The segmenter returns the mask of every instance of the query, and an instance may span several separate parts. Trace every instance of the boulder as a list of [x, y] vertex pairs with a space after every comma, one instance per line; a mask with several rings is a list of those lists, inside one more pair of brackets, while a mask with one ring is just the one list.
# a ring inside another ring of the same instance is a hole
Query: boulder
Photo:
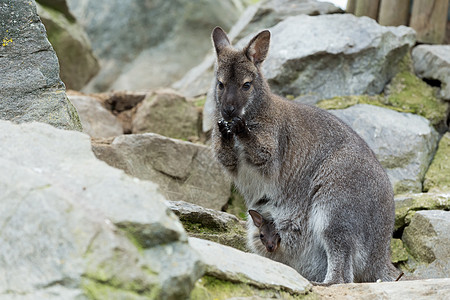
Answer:
[[411, 219], [417, 211], [426, 210], [450, 210], [450, 194], [447, 189], [447, 191], [431, 191], [427, 193], [407, 194], [395, 196], [395, 231], [400, 231], [411, 222]]
[[63, 13], [50, 6], [42, 5], [37, 5], [38, 13], [47, 31], [48, 38], [54, 49], [58, 58], [60, 66], [60, 76], [65, 85], [69, 89], [80, 90], [99, 71], [99, 64], [96, 57], [93, 54], [89, 39], [83, 29], [76, 21], [69, 18]]
[[[238, 41], [248, 35], [259, 31], [263, 29], [272, 27], [278, 23], [291, 16], [306, 15], [318, 15], [336, 13], [342, 13], [343, 11], [332, 3], [310, 0], [262, 0], [253, 5], [249, 6], [241, 15], [239, 19], [229, 31], [228, 35], [233, 43]], [[210, 85], [211, 79], [213, 76], [213, 67], [215, 59], [215, 55], [211, 51], [200, 64], [193, 68], [181, 79], [173, 84], [172, 87], [178, 90], [188, 97], [193, 97], [206, 94]]]
[[57, 56], [46, 37], [45, 27], [41, 22], [37, 14], [35, 1], [19, 0], [13, 3], [2, 1], [0, 5], [0, 35], [2, 39], [2, 44], [0, 48], [0, 119], [12, 121], [18, 123], [36, 121], [44, 122], [59, 128], [75, 130], [81, 130], [81, 124], [75, 109], [66, 97], [64, 85], [59, 76], [59, 68]]
[[151, 132], [178, 139], [189, 140], [198, 138], [200, 129], [199, 127], [200, 117], [200, 111], [192, 102], [188, 102], [183, 96], [170, 90], [159, 90], [152, 93], [148, 94], [146, 98], [137, 105], [135, 113], [132, 118], [132, 133], [140, 133]]
[[216, 243], [195, 238], [189, 238], [189, 244], [201, 255], [201, 259], [205, 266], [206, 271], [205, 276], [198, 281], [191, 295], [192, 299], [229, 299], [235, 297], [251, 296], [260, 299], [276, 298], [280, 299], [296, 299], [303, 295], [308, 294], [311, 288], [311, 284], [293, 269], [288, 266], [255, 254], [247, 253], [225, 246]]
[[450, 100], [450, 45], [420, 45], [413, 48], [412, 55], [414, 63], [414, 70], [418, 76], [425, 79], [439, 81], [440, 83], [440, 95], [443, 99]]
[[[46, 297], [53, 299], [179, 299], [188, 297], [195, 282], [203, 273], [203, 267], [196, 252], [187, 243], [187, 236], [177, 218], [164, 203], [165, 200], [154, 183], [133, 178], [95, 158], [92, 152], [89, 136], [79, 132], [56, 129], [46, 124], [36, 123], [16, 125], [10, 122], [0, 121], [0, 161], [2, 168], [0, 175], [0, 222], [2, 226], [0, 238], [0, 260], [2, 264], [0, 275], [0, 295], [5, 299], [39, 299]], [[180, 267], [171, 269], [163, 264], [176, 262]]]
[[100, 60], [101, 68], [99, 73], [84, 90], [90, 92], [102, 92], [112, 89], [119, 90], [124, 88], [134, 90], [167, 87], [180, 78], [188, 70], [199, 63], [211, 46], [209, 36], [212, 28], [218, 25], [229, 29], [238, 18], [244, 8], [242, 0], [211, 1], [213, 0], [197, 1], [180, 0], [174, 1], [145, 1], [135, 0], [131, 1], [113, 0], [67, 0], [69, 8], [86, 31], [91, 41], [94, 52]]
[[448, 294], [450, 293], [450, 279], [444, 279], [416, 280], [407, 281], [391, 282], [351, 284], [341, 284], [328, 287], [321, 287], [317, 286], [313, 287], [313, 293], [320, 299], [350, 300], [369, 299], [446, 299]]
[[379, 95], [358, 95], [334, 97], [330, 99], [321, 100], [315, 104], [323, 109], [342, 109], [357, 104], [369, 104], [389, 108], [401, 112], [413, 113], [425, 117], [437, 129], [439, 133], [445, 133], [448, 129], [447, 121], [450, 110], [450, 103], [444, 101], [438, 98], [436, 94], [436, 88], [429, 85], [414, 74], [411, 57], [407, 55], [400, 64], [400, 70], [385, 87], [383, 94]]
[[73, 94], [69, 94], [68, 97], [77, 110], [83, 127], [83, 131], [92, 137], [109, 137], [121, 135], [123, 134], [123, 129], [121, 124], [112, 113], [104, 108], [98, 100], [92, 97], [88, 96]]
[[[262, 67], [262, 71], [272, 90], [277, 94], [298, 96], [311, 94], [323, 99], [346, 95], [377, 94], [383, 91], [386, 84], [397, 72], [399, 63], [415, 42], [415, 35], [413, 30], [404, 26], [396, 27], [386, 27], [378, 25], [375, 20], [365, 17], [358, 17], [348, 14], [335, 14], [310, 17], [305, 15], [288, 18], [270, 29], [272, 34], [269, 54]], [[205, 106], [203, 129], [208, 130], [212, 128], [211, 117], [214, 108], [213, 93], [209, 92]], [[237, 47], [243, 47], [253, 35], [250, 35], [238, 42]]]
[[393, 186], [396, 194], [408, 192], [422, 192], [422, 182], [435, 151], [438, 139], [438, 134], [428, 120], [422, 117], [413, 114], [396, 112], [396, 111], [376, 106], [364, 104], [360, 104], [341, 110], [331, 110], [330, 112], [341, 119], [353, 128], [368, 144], [386, 170]]
[[151, 133], [124, 135], [112, 139], [94, 140], [92, 146], [97, 157], [110, 165], [123, 170], [127, 173], [143, 180], [150, 180], [160, 185], [160, 189], [167, 199], [176, 201], [180, 200], [193, 203], [208, 208], [219, 210], [227, 203], [230, 195], [231, 185], [230, 179], [225, 176], [220, 166], [213, 157], [209, 147], [173, 139]]
[[448, 132], [442, 136], [432, 162], [428, 169], [424, 179], [424, 191], [432, 191], [434, 190], [450, 192], [450, 132]]
[[235, 216], [228, 213], [206, 208], [190, 203], [182, 201], [167, 201], [169, 208], [178, 216], [189, 236], [209, 240], [244, 251], [248, 251], [246, 244], [246, 226], [244, 221], [240, 220]]
[[409, 226], [405, 228], [402, 238], [405, 245], [412, 257], [406, 264], [405, 269], [410, 272], [417, 278], [447, 278], [450, 271], [450, 211], [443, 211], [432, 210], [428, 211], [420, 211], [415, 213]]

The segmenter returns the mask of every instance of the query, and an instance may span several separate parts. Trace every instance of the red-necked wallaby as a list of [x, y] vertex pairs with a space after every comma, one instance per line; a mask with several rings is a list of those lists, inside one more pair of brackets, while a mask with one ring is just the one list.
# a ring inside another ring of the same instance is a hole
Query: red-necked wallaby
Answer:
[[[258, 239], [260, 240], [261, 244], [265, 247], [268, 252], [272, 252], [276, 251], [279, 246], [281, 239], [275, 227], [274, 221], [263, 217], [260, 213], [254, 210], [249, 210], [248, 212], [252, 219], [254, 224], [259, 230], [259, 234], [256, 233], [252, 238], [253, 240], [253, 245], [258, 245]], [[257, 252], [263, 252], [264, 250], [262, 249]]]
[[289, 101], [272, 93], [261, 72], [261, 66], [267, 55], [270, 41], [270, 32], [266, 30], [259, 33], [241, 50], [233, 48], [225, 32], [217, 26], [211, 34], [217, 57], [215, 94], [215, 124], [212, 134], [213, 149], [218, 160], [233, 178], [235, 184], [244, 197], [248, 208], [270, 216], [281, 239], [279, 247], [275, 252], [262, 251], [255, 244], [253, 237], [259, 229], [248, 219], [248, 246], [255, 252], [291, 266], [309, 280], [325, 284], [356, 282], [389, 281], [395, 279], [397, 271], [390, 261], [390, 241], [394, 223], [394, 209], [393, 192], [388, 176], [367, 144], [346, 124], [331, 114], [318, 108]]

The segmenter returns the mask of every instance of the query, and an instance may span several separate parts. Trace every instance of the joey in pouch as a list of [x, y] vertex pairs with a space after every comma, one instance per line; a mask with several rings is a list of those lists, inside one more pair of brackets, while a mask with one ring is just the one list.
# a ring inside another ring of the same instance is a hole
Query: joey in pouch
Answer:
[[254, 234], [253, 239], [256, 245], [259, 238], [262, 246], [264, 246], [268, 252], [272, 252], [276, 251], [279, 246], [281, 239], [277, 231], [273, 222], [267, 218], [265, 218], [258, 212], [254, 210], [248, 210], [249, 214], [253, 220], [253, 224], [259, 229], [259, 234]]
[[394, 225], [394, 204], [392, 187], [387, 175], [370, 148], [350, 127], [333, 115], [316, 107], [290, 101], [272, 93], [261, 72], [262, 65], [268, 54], [271, 34], [266, 30], [254, 36], [242, 50], [233, 48], [225, 32], [217, 26], [211, 34], [217, 58], [215, 76], [216, 82], [214, 91], [215, 107], [214, 117], [215, 125], [212, 132], [212, 145], [216, 158], [231, 177], [244, 198], [248, 209], [257, 211], [263, 216], [270, 215], [276, 232], [280, 238], [278, 249], [271, 252], [261, 245], [261, 241], [254, 238], [260, 231], [251, 218], [247, 221], [248, 231], [248, 246], [254, 252], [291, 266], [308, 280], [327, 285], [336, 283], [386, 281], [394, 280], [399, 273], [390, 262], [390, 241]]

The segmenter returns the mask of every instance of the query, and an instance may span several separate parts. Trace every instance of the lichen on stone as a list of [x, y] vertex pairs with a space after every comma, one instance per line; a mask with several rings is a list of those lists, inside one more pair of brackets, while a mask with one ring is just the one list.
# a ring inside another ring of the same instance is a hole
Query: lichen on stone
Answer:
[[401, 239], [396, 239], [392, 238], [390, 246], [391, 250], [391, 259], [392, 263], [396, 264], [408, 260], [408, 253], [405, 248]]
[[240, 282], [233, 282], [221, 279], [211, 276], [205, 275], [197, 281], [194, 289], [191, 294], [191, 300], [223, 300], [235, 297], [247, 297], [269, 299], [269, 298], [282, 299], [319, 299], [316, 295], [309, 293], [305, 295], [294, 295], [282, 290], [270, 289], [260, 289], [251, 285]]
[[450, 133], [446, 133], [441, 139], [439, 143], [438, 148], [431, 164], [425, 176], [423, 185], [424, 187], [424, 191], [440, 191], [450, 193]]
[[450, 193], [433, 193], [429, 193], [409, 194], [396, 197], [395, 202], [395, 232], [409, 224], [416, 211], [423, 210], [450, 210]]

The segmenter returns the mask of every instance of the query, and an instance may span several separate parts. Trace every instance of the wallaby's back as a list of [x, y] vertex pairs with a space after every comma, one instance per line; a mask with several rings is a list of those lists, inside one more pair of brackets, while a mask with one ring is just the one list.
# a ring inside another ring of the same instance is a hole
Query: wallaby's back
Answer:
[[385, 172], [369, 147], [352, 129], [339, 119], [325, 111], [315, 107], [292, 102], [272, 94], [260, 71], [260, 67], [267, 54], [270, 37], [269, 31], [264, 31], [254, 37], [241, 52], [232, 48], [224, 32], [216, 28], [213, 32], [213, 40], [218, 58], [216, 74], [216, 125], [213, 131], [213, 146], [218, 159], [233, 178], [236, 185], [245, 198], [247, 207], [272, 216], [281, 240], [279, 249], [273, 253], [261, 253], [253, 245], [252, 237], [257, 229], [249, 220], [249, 246], [256, 252], [292, 266], [308, 279], [326, 284], [358, 281], [393, 280], [395, 269], [390, 262], [389, 247], [394, 221], [394, 204], [392, 187]]

